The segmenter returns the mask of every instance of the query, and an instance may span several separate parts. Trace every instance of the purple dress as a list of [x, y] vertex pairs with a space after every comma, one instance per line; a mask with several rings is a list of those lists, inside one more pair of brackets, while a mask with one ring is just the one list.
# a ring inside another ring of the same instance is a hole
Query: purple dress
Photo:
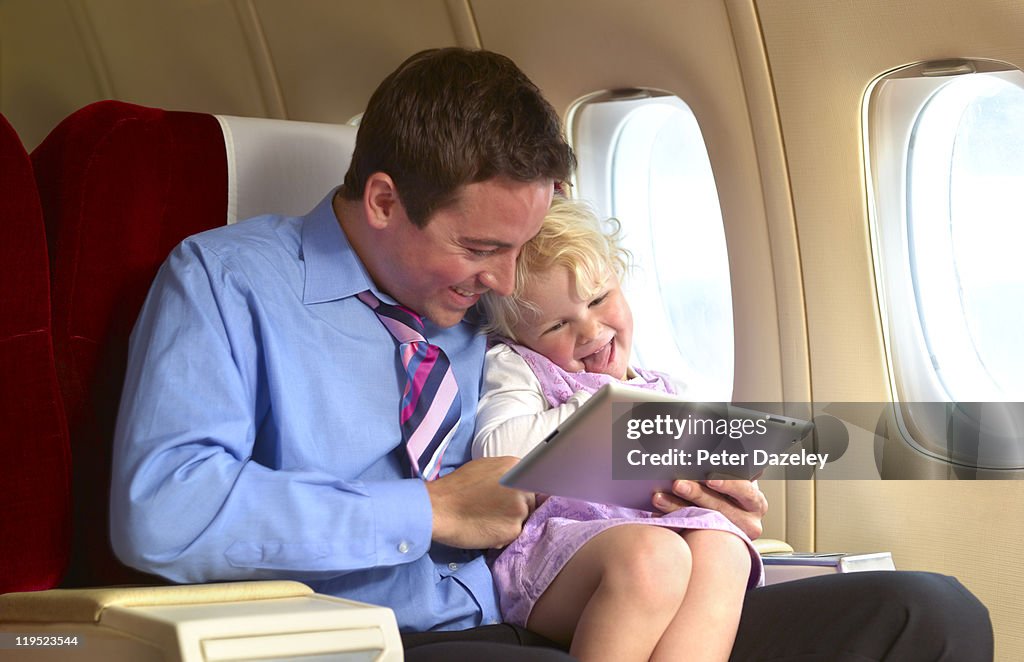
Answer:
[[[568, 561], [590, 539], [609, 528], [624, 524], [661, 526], [681, 530], [707, 529], [729, 531], [747, 542], [752, 560], [748, 588], [763, 584], [762, 561], [747, 536], [719, 512], [697, 507], [687, 507], [666, 515], [657, 516], [652, 512], [552, 496], [547, 498], [527, 520], [519, 537], [499, 554], [491, 567], [498, 591], [503, 620], [524, 627], [535, 603]], [[542, 391], [550, 406], [560, 406], [577, 390], [585, 390], [592, 393], [614, 378], [607, 375], [588, 373], [568, 373], [541, 355], [523, 346], [507, 343], [529, 366], [540, 382]], [[658, 373], [634, 368], [638, 377], [627, 382], [631, 385], [671, 393], [675, 392], [666, 377]]]

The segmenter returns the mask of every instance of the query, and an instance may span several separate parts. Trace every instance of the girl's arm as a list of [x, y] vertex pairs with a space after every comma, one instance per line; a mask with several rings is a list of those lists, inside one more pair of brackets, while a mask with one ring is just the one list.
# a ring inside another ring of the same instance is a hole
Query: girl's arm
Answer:
[[477, 426], [472, 448], [473, 458], [510, 455], [521, 457], [546, 438], [554, 429], [590, 397], [589, 393], [577, 392], [564, 404], [551, 409], [542, 392], [539, 381], [524, 360], [507, 346], [498, 344], [487, 352], [480, 398], [477, 413]]

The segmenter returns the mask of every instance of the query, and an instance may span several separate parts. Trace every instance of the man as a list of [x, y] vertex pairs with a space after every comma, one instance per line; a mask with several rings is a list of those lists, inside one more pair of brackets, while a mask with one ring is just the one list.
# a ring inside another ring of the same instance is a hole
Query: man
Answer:
[[[113, 548], [127, 564], [182, 582], [271, 578], [297, 578], [319, 591], [392, 607], [411, 658], [561, 659], [562, 653], [544, 648], [510, 649], [472, 640], [529, 640], [530, 634], [499, 625], [498, 601], [482, 551], [511, 542], [533, 507], [533, 495], [502, 488], [496, 481], [513, 463], [508, 457], [470, 461], [470, 444], [485, 347], [470, 311], [483, 291], [510, 292], [518, 249], [539, 230], [556, 182], [566, 179], [575, 164], [553, 109], [511, 60], [490, 52], [443, 49], [415, 54], [384, 80], [367, 105], [345, 184], [304, 218], [262, 217], [192, 237], [176, 248], [159, 273], [135, 328], [115, 442], [111, 513]], [[658, 497], [657, 507], [669, 511], [688, 501], [717, 508], [755, 536], [767, 504], [754, 484], [728, 481], [713, 489], [695, 484], [679, 485], [678, 495]], [[781, 635], [824, 590], [810, 586], [782, 627], [771, 619], [784, 611], [772, 602], [750, 600], [736, 645], [755, 656], [799, 637]]]
[[[557, 181], [567, 179], [575, 163], [554, 111], [512, 61], [493, 53], [447, 49], [414, 55], [383, 82], [368, 104], [345, 185], [303, 218], [262, 217], [190, 238], [177, 247], [158, 274], [134, 331], [116, 438], [112, 503], [113, 547], [125, 562], [182, 582], [295, 577], [319, 591], [392, 607], [404, 631], [455, 630], [499, 623], [497, 599], [482, 551], [514, 540], [533, 505], [533, 496], [497, 486], [514, 459], [468, 462], [485, 342], [466, 315], [483, 291], [510, 292], [518, 249], [539, 229]], [[375, 307], [397, 304], [422, 317], [425, 339], [444, 354], [458, 388], [454, 425], [435, 466], [436, 480], [414, 478], [398, 405], [408, 379], [396, 339]]]

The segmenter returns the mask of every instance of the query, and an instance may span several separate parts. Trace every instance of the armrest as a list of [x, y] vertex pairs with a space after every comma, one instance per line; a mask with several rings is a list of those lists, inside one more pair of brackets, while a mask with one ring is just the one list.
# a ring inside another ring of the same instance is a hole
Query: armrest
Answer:
[[33, 659], [102, 660], [106, 659], [159, 660], [187, 662], [345, 654], [345, 659], [399, 662], [403, 659], [402, 645], [392, 610], [315, 593], [299, 582], [270, 581], [162, 587], [124, 587], [89, 589], [65, 589], [0, 595], [0, 659], [15, 659], [28, 649], [18, 649], [16, 636], [71, 637], [78, 644], [33, 649]]
[[754, 548], [759, 554], [784, 553], [791, 553], [795, 550], [787, 543], [778, 539], [764, 538], [760, 538], [753, 541]]

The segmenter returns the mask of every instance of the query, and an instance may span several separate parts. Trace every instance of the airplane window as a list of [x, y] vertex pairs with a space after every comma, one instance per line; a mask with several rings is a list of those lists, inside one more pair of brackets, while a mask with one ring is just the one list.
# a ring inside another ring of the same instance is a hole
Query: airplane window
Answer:
[[[985, 60], [956, 60], [910, 66], [874, 81], [864, 101], [864, 134], [873, 246], [894, 399], [902, 403], [900, 424], [905, 438], [921, 451], [963, 466], [1005, 470], [1024, 466], [1024, 422], [1021, 407], [1002, 404], [1024, 401], [1024, 346], [1018, 339], [1024, 320], [1024, 262], [1018, 253], [1024, 234], [1024, 73], [1003, 63]], [[945, 415], [914, 416], [911, 403], [953, 402]], [[953, 423], [965, 410], [970, 412], [972, 443], [965, 445], [963, 427]]]
[[908, 227], [910, 253], [922, 327], [945, 390], [955, 400], [1020, 400], [1024, 394], [1024, 346], [1018, 340], [1024, 324], [1024, 263], [1019, 255], [1024, 233], [1024, 87], [993, 76], [975, 75], [956, 79], [939, 89], [922, 110], [911, 138], [909, 166]]
[[733, 390], [734, 355], [731, 286], [723, 223], [715, 183], [703, 137], [693, 112], [679, 97], [643, 90], [630, 90], [583, 99], [570, 114], [571, 137], [579, 159], [575, 195], [594, 203], [600, 214], [616, 217], [622, 224], [624, 243], [633, 256], [634, 269], [624, 286], [634, 314], [634, 356], [638, 364], [669, 373], [686, 384], [688, 396], [706, 401], [729, 401]]

